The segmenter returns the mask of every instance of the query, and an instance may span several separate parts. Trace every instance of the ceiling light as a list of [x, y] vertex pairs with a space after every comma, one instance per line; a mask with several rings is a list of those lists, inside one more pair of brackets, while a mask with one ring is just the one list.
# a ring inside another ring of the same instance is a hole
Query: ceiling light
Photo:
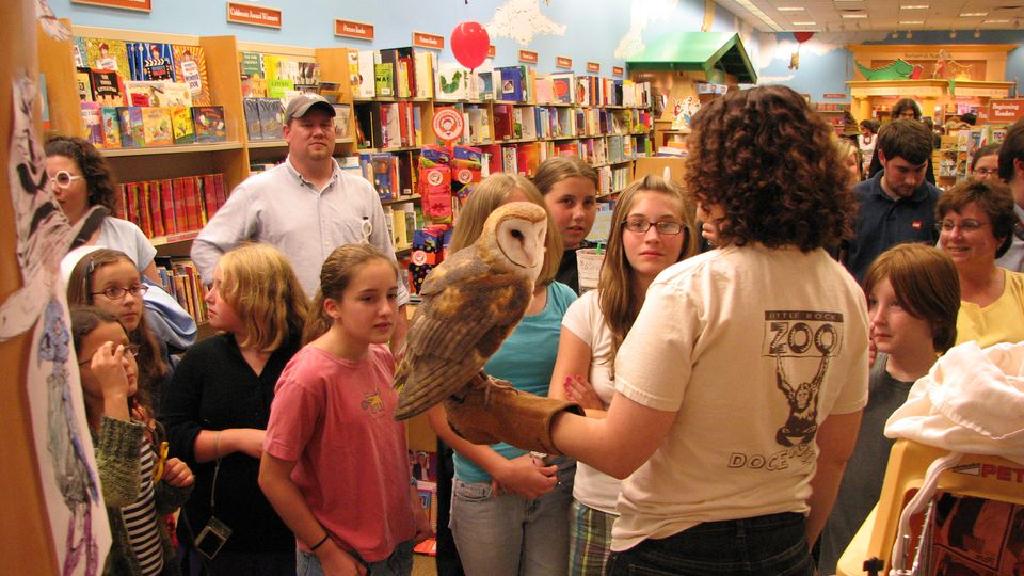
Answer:
[[798, 26], [812, 26], [816, 25], [816, 21], [795, 21], [794, 20], [793, 25]]
[[982, 23], [1007, 23], [1011, 20], [1007, 19], [987, 19], [982, 21]]
[[740, 5], [753, 15], [759, 19], [772, 30], [776, 32], [782, 32], [783, 28], [752, 3], [748, 0], [734, 0]]
[[919, 10], [928, 9], [930, 5], [924, 4], [919, 4], [915, 5], [901, 5], [900, 8], [902, 10]]
[[846, 14], [842, 14], [842, 18], [855, 19], [860, 19], [867, 18], [867, 14], [863, 13], [850, 13]]
[[962, 13], [961, 12], [960, 17], [983, 17], [988, 15], [988, 12], [972, 12], [970, 13]]
[[804, 11], [805, 7], [795, 6], [784, 6], [776, 8], [780, 12], [795, 12]]
[[901, 26], [904, 25], [919, 25], [924, 24], [924, 20], [900, 20], [899, 23]]

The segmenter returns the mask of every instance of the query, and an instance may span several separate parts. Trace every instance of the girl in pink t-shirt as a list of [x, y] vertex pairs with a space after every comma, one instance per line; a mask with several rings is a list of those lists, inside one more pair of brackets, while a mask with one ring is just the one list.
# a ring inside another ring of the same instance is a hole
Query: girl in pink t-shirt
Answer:
[[398, 396], [393, 388], [396, 361], [387, 346], [397, 319], [397, 271], [392, 261], [367, 243], [338, 247], [323, 264], [320, 289], [314, 302], [303, 339], [308, 344], [292, 358], [277, 383], [260, 466], [259, 483], [271, 504], [296, 536], [299, 544], [298, 574], [355, 575], [411, 575], [413, 544], [432, 535], [428, 519], [419, 504], [415, 486], [411, 486], [403, 425], [393, 418]]

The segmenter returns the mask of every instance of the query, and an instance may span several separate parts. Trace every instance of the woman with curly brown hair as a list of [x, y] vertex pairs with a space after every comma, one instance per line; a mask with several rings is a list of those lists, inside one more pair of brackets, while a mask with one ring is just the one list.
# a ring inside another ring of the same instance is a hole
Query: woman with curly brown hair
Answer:
[[[719, 222], [719, 249], [678, 262], [658, 275], [647, 291], [642, 309], [615, 357], [615, 391], [605, 419], [577, 416], [553, 398], [542, 404], [509, 398], [500, 387], [484, 387], [461, 398], [462, 406], [477, 406], [488, 393], [491, 406], [511, 406], [502, 414], [489, 407], [498, 435], [528, 445], [530, 437], [617, 478], [625, 478], [612, 531], [610, 574], [814, 574], [810, 549], [830, 511], [845, 464], [853, 446], [867, 392], [867, 317], [863, 291], [823, 247], [833, 245], [851, 230], [847, 219], [854, 205], [848, 174], [832, 150], [829, 127], [796, 92], [782, 86], [761, 86], [719, 97], [695, 116], [688, 141], [687, 193]], [[482, 429], [455, 408], [448, 413], [455, 427], [475, 433]], [[538, 423], [537, 429], [521, 430], [527, 421]]]

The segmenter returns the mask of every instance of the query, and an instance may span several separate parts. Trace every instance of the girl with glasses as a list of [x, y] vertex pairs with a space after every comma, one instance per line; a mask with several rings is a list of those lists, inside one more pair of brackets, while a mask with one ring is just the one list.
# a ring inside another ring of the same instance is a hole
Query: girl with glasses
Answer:
[[80, 138], [53, 136], [46, 143], [46, 167], [54, 195], [72, 226], [86, 218], [72, 248], [87, 246], [100, 246], [123, 252], [154, 289], [145, 300], [151, 327], [161, 340], [175, 352], [184, 351], [196, 340], [196, 323], [175, 299], [161, 289], [162, 283], [155, 264], [156, 249], [138, 226], [131, 222], [113, 216], [117, 200], [117, 183], [110, 166], [94, 145]]
[[83, 256], [73, 268], [68, 281], [67, 297], [69, 306], [82, 305], [95, 306], [114, 316], [125, 328], [132, 344], [139, 346], [140, 396], [155, 405], [165, 383], [170, 377], [169, 365], [165, 357], [166, 351], [148, 328], [142, 297], [148, 288], [130, 257], [122, 252], [106, 249], [98, 249]]
[[[570, 306], [563, 317], [557, 358], [547, 396], [578, 402], [591, 416], [604, 414], [613, 395], [615, 355], [638, 314], [648, 287], [659, 273], [675, 263], [696, 253], [697, 241], [691, 206], [676, 187], [658, 176], [648, 176], [635, 182], [623, 191], [613, 212], [610, 238], [597, 290], [588, 291]], [[622, 482], [586, 464], [578, 463], [574, 485], [570, 533], [569, 574], [574, 576], [603, 575], [610, 550], [611, 528]]]
[[954, 260], [959, 277], [961, 294], [961, 305], [957, 323], [957, 344], [974, 339], [981, 348], [1001, 342], [1018, 342], [1024, 340], [1024, 274], [1007, 270], [996, 265], [996, 259], [1006, 253], [1012, 241], [1014, 224], [1017, 220], [1010, 191], [999, 179], [972, 180], [962, 182], [940, 196], [936, 209], [937, 226], [940, 230], [939, 247]]
[[87, 421], [93, 438], [100, 484], [107, 510], [113, 542], [102, 574], [127, 574], [147, 576], [171, 576], [179, 574], [170, 537], [162, 519], [164, 515], [172, 513], [186, 501], [192, 489], [193, 477], [189, 467], [176, 458], [167, 459], [157, 430], [150, 425], [151, 408], [139, 391], [139, 369], [127, 331], [115, 315], [98, 307], [80, 306], [71, 308], [71, 327], [75, 349], [79, 360], [81, 383]]

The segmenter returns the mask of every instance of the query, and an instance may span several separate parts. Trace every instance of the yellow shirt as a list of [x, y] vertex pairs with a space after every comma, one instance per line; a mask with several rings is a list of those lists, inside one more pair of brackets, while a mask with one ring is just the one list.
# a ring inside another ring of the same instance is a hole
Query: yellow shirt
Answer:
[[1002, 342], [1016, 343], [1024, 340], [1024, 273], [1003, 270], [1005, 277], [1005, 284], [1003, 293], [996, 301], [985, 307], [981, 307], [973, 303], [962, 301], [957, 320], [957, 344], [972, 340], [977, 341], [978, 345], [983, 348]]

